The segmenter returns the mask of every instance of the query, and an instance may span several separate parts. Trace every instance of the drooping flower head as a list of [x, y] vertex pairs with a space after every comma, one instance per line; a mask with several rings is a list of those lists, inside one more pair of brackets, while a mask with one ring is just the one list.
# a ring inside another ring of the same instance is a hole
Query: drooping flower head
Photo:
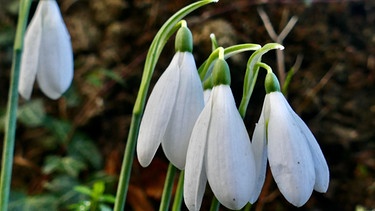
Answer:
[[138, 159], [141, 165], [145, 167], [149, 165], [153, 158], [161, 142], [164, 152], [166, 156], [173, 165], [180, 169], [184, 169], [185, 166], [186, 154], [191, 133], [195, 122], [204, 105], [202, 85], [198, 73], [192, 52], [192, 36], [190, 31], [187, 27], [183, 25], [176, 34], [176, 52], [170, 64], [155, 85], [147, 103], [140, 127], [137, 148]]
[[187, 154], [185, 173], [184, 190], [184, 195], [185, 203], [190, 210], [199, 210], [205, 190], [206, 183], [208, 182], [214, 194], [221, 204], [231, 209], [239, 209], [247, 203], [252, 195], [255, 184], [255, 165], [250, 140], [245, 126], [236, 106], [232, 92], [230, 88], [230, 79], [229, 68], [222, 56], [215, 62], [213, 73], [213, 87], [209, 98], [193, 129]]
[[266, 89], [266, 94], [260, 118], [256, 126], [253, 136], [253, 147], [258, 171], [257, 180], [257, 193], [258, 195], [263, 184], [266, 170], [267, 156], [269, 162], [272, 174], [280, 191], [287, 200], [295, 206], [299, 207], [306, 203], [310, 197], [313, 190], [320, 192], [327, 192], [329, 181], [329, 172], [328, 167], [322, 152], [315, 138], [312, 133], [303, 121], [292, 109], [280, 90], [279, 84], [276, 77], [272, 72], [268, 72], [265, 83]]
[[21, 96], [26, 99], [30, 98], [35, 79], [36, 79], [40, 88], [45, 95], [52, 99], [58, 99], [69, 87], [73, 78], [73, 55], [69, 32], [66, 27], [63, 20], [58, 6], [55, 0], [41, 0], [38, 4], [36, 11], [25, 34], [24, 47], [22, 55], [20, 71], [19, 85], [18, 89]]

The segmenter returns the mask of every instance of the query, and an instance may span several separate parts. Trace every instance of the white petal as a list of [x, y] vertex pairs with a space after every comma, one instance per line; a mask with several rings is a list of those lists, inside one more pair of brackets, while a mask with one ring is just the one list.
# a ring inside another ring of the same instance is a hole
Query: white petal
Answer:
[[37, 72], [37, 80], [42, 92], [52, 99], [58, 99], [69, 87], [73, 78], [73, 53], [69, 34], [67, 29], [61, 16], [61, 14], [56, 1], [40, 1], [40, 3], [43, 8], [43, 15], [42, 19], [43, 23], [43, 28], [39, 60], [39, 64]]
[[265, 96], [269, 98], [270, 108], [270, 113], [268, 125], [268, 156], [271, 169], [274, 178], [280, 190], [280, 191], [289, 202], [298, 207], [302, 206], [310, 198], [315, 182], [315, 176], [313, 159], [308, 145], [305, 140], [305, 136], [299, 128], [298, 124], [290, 114], [283, 96], [278, 92], [273, 92]]
[[186, 155], [191, 133], [198, 117], [204, 106], [203, 91], [202, 85], [196, 67], [194, 59], [192, 54], [188, 52], [179, 52], [175, 54], [178, 56], [180, 69], [180, 78], [178, 87], [177, 96], [170, 119], [169, 118], [168, 126], [162, 141], [162, 146], [165, 154], [171, 163], [181, 170], [185, 168]]
[[196, 210], [194, 211], [200, 210], [201, 203], [203, 198], [207, 181], [207, 178], [205, 170], [205, 164], [204, 162], [205, 158], [207, 138], [208, 128], [210, 122], [211, 110], [212, 104], [210, 99], [204, 108], [196, 122], [191, 136], [187, 153], [185, 170], [184, 191], [184, 198], [186, 206], [188, 207], [190, 211]]
[[42, 3], [40, 2], [30, 23], [26, 31], [24, 41], [24, 46], [22, 56], [20, 69], [19, 84], [18, 90], [21, 96], [26, 99], [30, 99], [36, 75], [38, 68], [38, 64], [40, 53], [42, 34]]
[[210, 97], [211, 93], [212, 90], [210, 89], [206, 89], [206, 91], [205, 89], [203, 93], [204, 95], [204, 99], [205, 105], [207, 103]]
[[213, 192], [221, 204], [231, 209], [240, 209], [248, 202], [255, 187], [255, 166], [253, 153], [247, 131], [242, 119], [237, 110], [234, 99], [229, 86], [225, 85], [221, 85], [213, 88], [211, 95], [213, 101], [211, 119], [209, 130], [207, 146], [206, 174], [210, 185]]
[[175, 103], [179, 80], [180, 71], [178, 69], [177, 63], [178, 59], [175, 55], [170, 64], [161, 76], [155, 85], [148, 100], [140, 126], [137, 147], [137, 153], [140, 164], [144, 167], [149, 165], [156, 152], [158, 147], [162, 140]]
[[267, 153], [266, 136], [266, 132], [265, 128], [266, 126], [264, 122], [264, 115], [262, 114], [259, 121], [256, 125], [253, 136], [252, 140], [252, 146], [253, 150], [256, 169], [256, 177], [255, 188], [254, 192], [251, 197], [249, 202], [254, 203], [258, 198], [260, 194], [265, 180], [267, 165]]
[[[295, 120], [297, 125], [299, 126], [299, 128], [304, 135], [307, 142], [309, 146], [314, 163], [315, 173], [316, 177], [315, 181], [314, 190], [318, 191], [319, 192], [326, 192], [328, 188], [329, 182], [329, 171], [327, 163], [321, 150], [314, 136], [310, 130], [301, 118], [293, 111], [291, 107], [287, 104], [288, 105], [288, 109]], [[285, 101], [287, 100], [284, 97]]]

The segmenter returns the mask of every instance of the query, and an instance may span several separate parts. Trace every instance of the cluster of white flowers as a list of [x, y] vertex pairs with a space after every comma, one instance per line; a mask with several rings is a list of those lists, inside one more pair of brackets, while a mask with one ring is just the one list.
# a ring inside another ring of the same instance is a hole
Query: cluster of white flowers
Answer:
[[[272, 174], [282, 195], [292, 204], [298, 207], [306, 203], [313, 191], [327, 192], [329, 180], [329, 170], [322, 152], [315, 138], [304, 122], [292, 109], [281, 92], [276, 76], [269, 71], [265, 79], [266, 94], [262, 111], [251, 141], [244, 123], [238, 111], [230, 86], [230, 75], [228, 65], [224, 59], [224, 50], [220, 48], [220, 54], [214, 65], [211, 77], [212, 89], [204, 92], [192, 52], [192, 34], [185, 24], [177, 32], [176, 45], [176, 53], [168, 67], [156, 84], [149, 98], [140, 126], [137, 147], [137, 153], [140, 164], [145, 167], [150, 164], [160, 144], [166, 156], [172, 164], [181, 170], [185, 170], [184, 193], [185, 203], [190, 210], [199, 210], [202, 202], [207, 182], [220, 203], [231, 209], [240, 209], [249, 202], [253, 203], [258, 199], [264, 183], [268, 159]], [[30, 98], [34, 81], [37, 81], [42, 92], [52, 99], [57, 99], [69, 88], [73, 77], [73, 55], [70, 37], [55, 0], [41, 0], [26, 32], [20, 72], [19, 93], [26, 99]]]
[[322, 152], [312, 133], [301, 119], [292, 109], [281, 92], [276, 76], [271, 72], [267, 74], [265, 86], [267, 92], [260, 118], [256, 126], [251, 143], [244, 123], [237, 109], [230, 85], [230, 77], [229, 68], [222, 55], [216, 60], [211, 77], [213, 86], [212, 90], [205, 92], [205, 98], [190, 47], [188, 51], [180, 51], [178, 47], [171, 63], [156, 84], [147, 103], [140, 128], [137, 147], [138, 160], [144, 168], [149, 165], [160, 143], [167, 158], [178, 168], [185, 171], [184, 192], [185, 203], [190, 210], [199, 210], [203, 199], [207, 181], [220, 203], [231, 209], [240, 209], [249, 202], [254, 203], [259, 196], [264, 183], [268, 159], [272, 174], [281, 192], [288, 201], [298, 207], [306, 203], [312, 193], [313, 189], [319, 192], [327, 192], [329, 180], [329, 170]]
[[30, 99], [35, 79], [36, 79], [40, 88], [45, 95], [52, 99], [58, 99], [69, 87], [73, 78], [73, 55], [71, 42], [69, 33], [65, 25], [56, 0], [40, 0], [34, 15], [27, 29], [24, 40], [24, 47], [21, 60], [20, 75], [18, 91], [23, 98]]

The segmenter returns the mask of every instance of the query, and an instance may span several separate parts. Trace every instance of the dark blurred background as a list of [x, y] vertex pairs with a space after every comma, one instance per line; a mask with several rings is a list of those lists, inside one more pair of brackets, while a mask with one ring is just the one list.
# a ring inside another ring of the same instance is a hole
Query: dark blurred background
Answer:
[[[263, 45], [272, 41], [259, 14], [259, 8], [264, 11], [278, 35], [292, 17], [299, 17], [297, 22], [283, 41], [285, 47], [283, 63], [287, 72], [297, 61], [301, 61], [288, 89], [288, 101], [315, 134], [329, 165], [331, 176], [328, 192], [324, 194], [314, 192], [307, 204], [298, 209], [290, 205], [279, 192], [272, 178], [268, 177], [260, 199], [253, 205], [252, 210], [374, 210], [375, 206], [375, 96], [375, 1], [307, 0], [303, 1], [273, 0], [220, 0], [220, 2], [206, 6], [188, 15], [186, 19], [194, 37], [194, 54], [199, 67], [211, 52], [210, 33], [215, 33], [219, 44], [225, 47], [242, 43], [255, 43]], [[106, 193], [114, 195], [123, 155], [133, 106], [139, 86], [146, 54], [154, 36], [165, 21], [175, 12], [193, 1], [141, 0], [110, 0], [100, 1], [78, 0], [58, 1], [72, 40], [75, 62], [75, 74], [73, 84], [63, 98], [53, 101], [45, 97], [36, 85], [30, 101], [20, 100], [12, 185], [11, 210], [22, 210], [24, 205], [29, 203], [33, 210], [67, 210], [67, 206], [86, 198], [73, 189], [78, 185], [90, 186], [96, 181], [103, 181], [106, 185]], [[135, 158], [126, 210], [157, 210], [168, 164], [163, 154], [159, 152], [149, 168], [141, 168]], [[13, 42], [18, 14], [18, 0], [2, 0], [0, 10], [0, 118], [4, 119], [9, 83]], [[265, 92], [263, 86], [264, 72], [260, 74], [245, 120], [250, 136], [259, 116]], [[232, 71], [232, 88], [238, 103], [242, 94], [242, 84], [247, 61], [251, 53], [244, 53], [228, 60]], [[174, 55], [173, 37], [164, 49], [154, 74], [153, 85]], [[277, 71], [276, 53], [270, 50], [262, 59]], [[201, 210], [209, 210], [211, 194], [207, 185], [207, 192]], [[37, 5], [36, 0], [32, 6], [32, 15]], [[1, 141], [4, 135], [3, 126], [1, 122]]]

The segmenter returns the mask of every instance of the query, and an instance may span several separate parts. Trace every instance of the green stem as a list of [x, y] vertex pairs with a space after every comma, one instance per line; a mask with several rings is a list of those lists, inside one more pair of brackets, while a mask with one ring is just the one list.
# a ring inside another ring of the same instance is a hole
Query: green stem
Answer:
[[[205, 81], [211, 73], [212, 68], [213, 66], [213, 62], [218, 58], [219, 52], [217, 48], [215, 48], [206, 61], [199, 67], [198, 72], [202, 81]], [[261, 46], [257, 44], [241, 44], [232, 46], [229, 47], [224, 49], [224, 55], [225, 59], [226, 59], [234, 55], [247, 51], [253, 51], [257, 50], [261, 48]], [[213, 39], [212, 36], [211, 39]]]
[[176, 192], [172, 209], [172, 211], [179, 211], [181, 210], [181, 206], [183, 198], [183, 194], [184, 176], [184, 171], [181, 171], [180, 174], [177, 188]]
[[199, 8], [200, 7], [213, 2], [215, 2], [218, 0], [203, 0], [191, 4], [187, 6], [180, 10], [176, 13], [169, 19], [167, 21], [161, 28], [156, 35], [151, 45], [146, 58], [142, 79], [140, 89], [138, 93], [138, 96], [136, 100], [133, 112], [136, 113], [142, 113], [144, 106], [146, 100], [145, 100], [152, 75], [162, 50], [170, 36], [180, 27], [178, 24], [181, 19], [191, 12]]
[[120, 176], [115, 203], [114, 207], [114, 211], [120, 211], [124, 210], [126, 199], [127, 191], [129, 186], [129, 182], [131, 173], [131, 167], [133, 162], [134, 150], [135, 152], [136, 141], [139, 129], [141, 119], [141, 115], [139, 114], [135, 114], [133, 113], [130, 127], [128, 137], [128, 139], [124, 155]]
[[151, 45], [147, 55], [143, 72], [140, 88], [134, 105], [132, 119], [129, 131], [125, 152], [121, 169], [115, 203], [114, 207], [114, 211], [122, 211], [125, 207], [127, 191], [128, 191], [132, 163], [133, 163], [135, 147], [142, 115], [145, 106], [146, 98], [150, 82], [157, 62], [166, 43], [170, 37], [179, 27], [178, 22], [188, 14], [202, 6], [217, 1], [213, 0], [203, 0], [191, 4], [185, 7], [176, 13], [170, 18], [165, 23], [157, 33]]
[[245, 75], [243, 90], [243, 96], [239, 107], [239, 111], [243, 119], [245, 116], [249, 101], [253, 91], [257, 79], [259, 68], [260, 67], [256, 64], [261, 61], [263, 55], [269, 51], [275, 49], [279, 49], [281, 50], [285, 48], [281, 45], [276, 43], [270, 43], [265, 45], [261, 48], [255, 51], [251, 56], [248, 61], [247, 67]]
[[244, 209], [242, 210], [245, 211], [250, 211], [252, 206], [252, 204], [251, 203], [247, 203]]
[[24, 33], [25, 33], [30, 6], [32, 1], [30, 0], [21, 0], [20, 4], [19, 15], [15, 40], [10, 82], [10, 86], [8, 98], [7, 112], [5, 130], [4, 145], [3, 147], [2, 162], [0, 180], [0, 210], [7, 210], [8, 206], [9, 197], [12, 172], [14, 149], [15, 141], [16, 123], [18, 103], [18, 89], [20, 66], [22, 53]]
[[211, 203], [210, 211], [218, 211], [220, 206], [220, 204], [218, 200], [214, 195]]
[[159, 211], [168, 211], [171, 197], [173, 189], [174, 179], [176, 172], [177, 168], [175, 167], [170, 163], [169, 165], [167, 174], [165, 182], [163, 189], [163, 193], [162, 195], [161, 202], [160, 206]]

